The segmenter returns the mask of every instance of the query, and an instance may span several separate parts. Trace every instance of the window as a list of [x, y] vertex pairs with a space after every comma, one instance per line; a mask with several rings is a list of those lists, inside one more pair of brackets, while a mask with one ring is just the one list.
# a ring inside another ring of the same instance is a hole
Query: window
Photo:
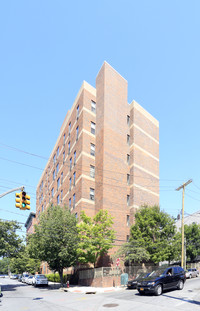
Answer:
[[91, 102], [91, 111], [95, 113], [96, 113], [96, 101], [95, 103], [92, 99]]
[[61, 174], [61, 185], [63, 182], [63, 171]]
[[130, 204], [130, 195], [127, 195], [127, 206], [131, 205]]
[[65, 145], [65, 143], [66, 135], [64, 133], [63, 138], [63, 145]]
[[65, 161], [65, 150], [63, 153], [63, 165]]
[[95, 145], [91, 143], [90, 154], [93, 156], [95, 156]]
[[57, 149], [57, 158], [59, 155], [59, 146]]
[[130, 217], [131, 216], [127, 215], [127, 226], [131, 225], [130, 224]]
[[130, 117], [131, 116], [127, 115], [127, 125], [130, 126]]
[[77, 107], [77, 114], [76, 115], [78, 121], [79, 115], [79, 104]]
[[130, 174], [127, 174], [127, 185], [130, 185]]
[[93, 122], [91, 122], [91, 133], [94, 134], [95, 134], [95, 130], [96, 124]]
[[74, 166], [76, 163], [76, 151], [74, 151]]
[[72, 179], [70, 176], [69, 183], [69, 191], [71, 191]]
[[73, 195], [73, 208], [75, 208], [75, 192]]
[[127, 135], [127, 144], [130, 145], [130, 135]]
[[54, 194], [54, 188], [52, 188], [51, 191], [51, 195], [53, 198]]
[[69, 200], [69, 207], [71, 210], [71, 197]]
[[78, 140], [79, 134], [79, 126], [77, 126], [76, 131], [76, 140]]
[[127, 164], [130, 165], [130, 156], [131, 155], [127, 154]]
[[78, 218], [78, 214], [76, 212], [75, 214], [75, 218], [77, 219]]
[[53, 172], [53, 180], [55, 180], [55, 169]]
[[92, 165], [90, 165], [90, 177], [95, 178], [95, 167]]
[[60, 202], [60, 195], [58, 195], [57, 198], [57, 204], [61, 203]]
[[56, 168], [56, 176], [58, 174], [59, 170], [59, 163], [57, 163]]
[[94, 200], [95, 196], [95, 190], [92, 188], [90, 188], [90, 199], [93, 200]]
[[129, 235], [127, 235], [126, 240], [128, 243], [129, 241]]
[[42, 205], [42, 211], [44, 211], [44, 205]]
[[73, 175], [73, 184], [75, 187], [76, 176], [76, 172], [74, 172]]
[[70, 137], [71, 129], [71, 121], [69, 124], [69, 135]]
[[63, 190], [61, 190], [61, 203], [63, 199]]
[[57, 191], [59, 189], [60, 185], [60, 176], [57, 180]]
[[68, 154], [70, 154], [70, 140], [68, 143]]
[[54, 155], [53, 160], [54, 165], [56, 162], [56, 155]]
[[72, 168], [72, 158], [70, 158], [70, 172]]

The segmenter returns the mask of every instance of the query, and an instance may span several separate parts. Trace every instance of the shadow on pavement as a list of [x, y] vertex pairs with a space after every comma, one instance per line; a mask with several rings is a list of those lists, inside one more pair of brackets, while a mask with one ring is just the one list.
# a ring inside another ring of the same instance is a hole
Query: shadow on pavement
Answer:
[[4, 291], [15, 291], [17, 287], [21, 287], [26, 285], [24, 284], [7, 284], [5, 285], [1, 285], [1, 290]]
[[190, 300], [186, 298], [181, 298], [175, 297], [168, 295], [164, 294], [163, 296], [177, 300], [184, 302], [187, 302], [192, 304], [199, 305], [200, 307], [200, 301], [192, 300]]

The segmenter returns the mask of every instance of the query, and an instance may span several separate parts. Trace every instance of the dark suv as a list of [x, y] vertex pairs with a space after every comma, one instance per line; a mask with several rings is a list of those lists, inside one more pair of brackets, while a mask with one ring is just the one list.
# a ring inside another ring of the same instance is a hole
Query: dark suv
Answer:
[[163, 268], [161, 267], [151, 273], [148, 277], [143, 279], [139, 282], [137, 284], [137, 289], [140, 294], [149, 293], [153, 293], [158, 296], [159, 295], [161, 295], [164, 290], [175, 288], [181, 290], [183, 289], [186, 278], [184, 269], [178, 266], [175, 266], [171, 267]]

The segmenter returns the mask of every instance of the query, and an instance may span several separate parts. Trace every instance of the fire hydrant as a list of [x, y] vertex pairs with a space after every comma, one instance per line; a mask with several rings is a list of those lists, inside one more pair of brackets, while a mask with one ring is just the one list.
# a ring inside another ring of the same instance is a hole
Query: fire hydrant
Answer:
[[69, 281], [67, 281], [67, 282], [66, 285], [67, 283], [67, 288], [69, 288]]

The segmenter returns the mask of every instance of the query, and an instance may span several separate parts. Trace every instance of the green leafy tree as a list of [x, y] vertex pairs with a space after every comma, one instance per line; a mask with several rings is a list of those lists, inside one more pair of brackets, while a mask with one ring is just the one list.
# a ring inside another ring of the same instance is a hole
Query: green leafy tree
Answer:
[[32, 274], [33, 274], [40, 271], [40, 267], [41, 261], [38, 259], [30, 258], [29, 254], [28, 254], [27, 250], [22, 251], [24, 252], [20, 252], [16, 258], [12, 258], [10, 261], [10, 270], [12, 273], [21, 274], [26, 271]]
[[130, 240], [122, 245], [113, 256], [113, 259], [115, 259], [122, 256], [124, 259], [130, 263], [132, 262], [139, 263], [144, 261], [148, 261], [150, 259], [150, 255], [148, 251], [138, 242], [132, 239], [130, 239]]
[[39, 224], [35, 226], [35, 233], [30, 235], [28, 239], [28, 250], [31, 257], [40, 259], [42, 261], [46, 261], [48, 264], [51, 270], [57, 271], [59, 273], [62, 286], [63, 286], [63, 269], [71, 266], [75, 263], [76, 259], [76, 252], [78, 241], [77, 223], [75, 215], [71, 214], [68, 210], [59, 206], [50, 206], [46, 211], [42, 213], [39, 219]]
[[23, 244], [23, 240], [16, 234], [16, 230], [21, 229], [21, 226], [15, 221], [6, 221], [0, 220], [0, 257], [16, 257], [19, 251], [24, 247]]
[[186, 240], [186, 252], [187, 260], [192, 261], [199, 255], [200, 255], [200, 225], [195, 223], [192, 223], [194, 224], [184, 226], [184, 232]]
[[78, 225], [79, 238], [80, 240], [77, 251], [78, 257], [79, 262], [84, 263], [93, 263], [95, 268], [95, 266], [98, 258], [103, 255], [107, 254], [109, 249], [112, 248], [114, 241], [115, 237], [115, 233], [112, 228], [113, 222], [113, 218], [109, 215], [107, 211], [100, 210], [93, 218], [89, 217], [83, 211], [81, 214], [81, 221]]
[[1, 259], [0, 262], [0, 274], [8, 274], [9, 270], [9, 268], [10, 258], [5, 257]]
[[[157, 263], [166, 260], [170, 261], [174, 259], [178, 259], [180, 256], [180, 248], [179, 237], [176, 233], [175, 220], [171, 216], [164, 212], [160, 210], [159, 206], [142, 206], [135, 216], [135, 224], [131, 227], [130, 234], [130, 240], [127, 246], [130, 246], [130, 252], [134, 261], [141, 261], [143, 256], [145, 260], [149, 258], [152, 262]], [[135, 246], [136, 247], [135, 254], [134, 251]]]

